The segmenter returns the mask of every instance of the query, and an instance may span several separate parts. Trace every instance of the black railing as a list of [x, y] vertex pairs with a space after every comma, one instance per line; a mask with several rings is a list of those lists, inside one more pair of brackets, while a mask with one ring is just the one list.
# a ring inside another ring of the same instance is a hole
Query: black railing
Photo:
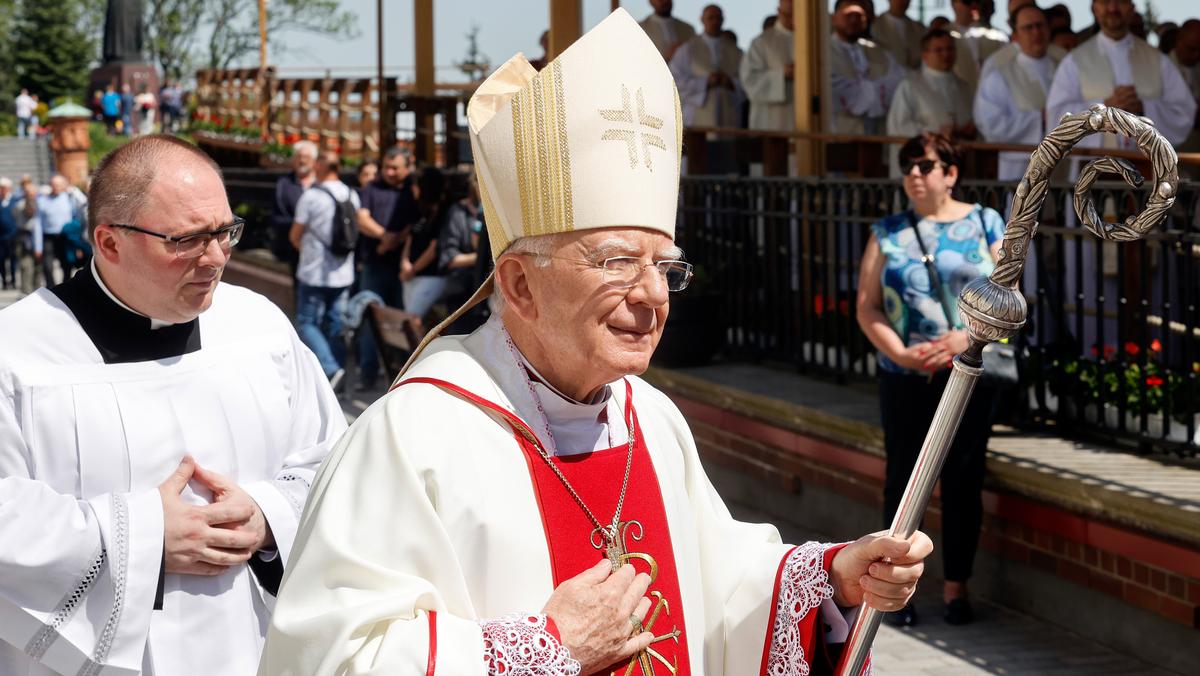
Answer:
[[[1082, 432], [1091, 431], [1138, 446], [1141, 450], [1200, 456], [1200, 243], [1200, 185], [1185, 183], [1170, 217], [1147, 240], [1121, 245], [1103, 244], [1077, 226], [1069, 205], [1070, 187], [1064, 184], [1050, 191], [1022, 288], [1030, 303], [1029, 322], [1020, 340], [1023, 383], [1013, 395], [1016, 422], [1033, 425], [1050, 423]], [[789, 363], [801, 372], [846, 382], [874, 380], [876, 354], [856, 323], [855, 298], [859, 265], [872, 222], [907, 206], [898, 182], [884, 180], [685, 177], [682, 183], [682, 214], [677, 239], [697, 268], [697, 293], [715, 289], [713, 316], [725, 326], [725, 353], [728, 358]], [[1103, 183], [1093, 190], [1102, 213], [1122, 220], [1144, 202], [1144, 193], [1118, 183]], [[990, 206], [1004, 214], [1012, 184], [968, 181], [960, 189], [960, 199]]]

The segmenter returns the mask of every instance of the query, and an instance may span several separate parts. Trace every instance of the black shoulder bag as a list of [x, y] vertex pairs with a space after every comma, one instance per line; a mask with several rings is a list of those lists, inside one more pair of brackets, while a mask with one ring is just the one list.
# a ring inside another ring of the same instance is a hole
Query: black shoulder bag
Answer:
[[[990, 342], [985, 347], [983, 353], [983, 373], [980, 379], [980, 384], [996, 388], [1005, 388], [1015, 386], [1019, 381], [1016, 349], [1013, 344]], [[949, 306], [936, 267], [933, 256], [929, 254], [918, 228], [918, 222], [913, 211], [908, 209], [906, 216], [922, 255], [922, 260], [930, 280], [931, 289], [937, 296], [950, 329], [961, 328]]]

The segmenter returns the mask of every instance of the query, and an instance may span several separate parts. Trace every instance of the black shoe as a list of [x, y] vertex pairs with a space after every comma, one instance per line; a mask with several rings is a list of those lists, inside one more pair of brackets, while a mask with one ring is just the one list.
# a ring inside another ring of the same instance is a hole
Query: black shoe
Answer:
[[918, 619], [917, 613], [913, 604], [909, 603], [903, 608], [897, 611], [889, 612], [884, 615], [883, 621], [890, 626], [897, 627], [907, 627], [916, 626]]
[[946, 603], [944, 614], [944, 619], [947, 624], [959, 626], [968, 624], [974, 621], [974, 616], [973, 609], [969, 601], [965, 598], [957, 598]]

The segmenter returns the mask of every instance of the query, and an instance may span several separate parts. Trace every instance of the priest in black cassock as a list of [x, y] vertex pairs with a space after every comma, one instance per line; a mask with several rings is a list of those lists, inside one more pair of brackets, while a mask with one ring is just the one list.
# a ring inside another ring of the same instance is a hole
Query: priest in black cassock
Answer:
[[94, 174], [88, 210], [96, 256], [92, 265], [58, 287], [40, 290], [0, 312], [0, 674], [250, 674], [256, 671], [268, 618], [315, 470], [347, 423], [314, 355], [300, 343], [287, 317], [261, 295], [219, 281], [245, 223], [231, 212], [218, 167], [196, 147], [170, 137], [147, 135], [107, 155]]

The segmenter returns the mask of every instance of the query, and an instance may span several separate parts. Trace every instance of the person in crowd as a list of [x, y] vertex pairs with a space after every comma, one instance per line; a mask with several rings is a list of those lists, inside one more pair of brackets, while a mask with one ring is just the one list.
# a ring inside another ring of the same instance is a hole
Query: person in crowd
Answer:
[[[438, 235], [437, 249], [439, 273], [446, 278], [446, 287], [441, 297], [450, 308], [460, 307], [468, 300], [473, 291], [482, 284], [484, 277], [476, 274], [479, 262], [480, 241], [483, 229], [482, 212], [476, 175], [472, 174], [466, 177], [466, 194], [451, 204], [445, 222]], [[471, 333], [481, 323], [465, 321], [467, 317], [460, 317], [453, 327], [447, 327], [447, 334]]]
[[1148, 34], [1144, 17], [1140, 12], [1134, 11], [1130, 18], [1130, 23], [1129, 30], [1131, 34], [1145, 41]]
[[704, 7], [701, 17], [702, 32], [692, 37], [677, 50], [670, 64], [680, 94], [683, 117], [686, 126], [739, 127], [741, 123], [741, 107], [746, 97], [739, 80], [742, 53], [734, 41], [723, 35], [724, 13], [718, 5], [711, 4]]
[[[926, 133], [906, 141], [900, 152], [904, 191], [913, 204], [910, 210], [886, 217], [872, 225], [861, 263], [856, 302], [858, 324], [878, 352], [879, 391], [886, 456], [883, 525], [891, 523], [949, 376], [951, 360], [968, 346], [956, 306], [959, 292], [970, 281], [993, 270], [1004, 233], [1004, 221], [995, 210], [955, 200], [952, 193], [960, 175], [961, 156], [956, 145], [946, 136]], [[978, 543], [982, 516], [981, 495], [994, 389], [976, 386], [942, 470], [941, 479], [945, 620], [955, 626], [971, 622], [974, 614], [966, 592]], [[918, 619], [912, 604], [886, 618], [893, 625], [913, 625]]]
[[373, 160], [365, 160], [358, 166], [357, 177], [357, 187], [356, 192], [358, 192], [361, 200], [362, 191], [366, 186], [375, 181], [378, 176], [379, 164]]
[[539, 45], [542, 51], [541, 56], [530, 61], [530, 63], [535, 69], [541, 71], [549, 60], [549, 30], [544, 30], [539, 39]]
[[926, 31], [925, 25], [906, 16], [912, 0], [888, 0], [888, 10], [879, 16], [870, 26], [871, 38], [888, 52], [903, 67], [910, 70], [917, 70], [921, 67], [920, 40]]
[[756, 130], [792, 131], [795, 125], [793, 76], [794, 72], [794, 52], [792, 0], [779, 0], [775, 23], [752, 41], [742, 61], [740, 74], [741, 82], [750, 103], [749, 128]]
[[[1200, 103], [1200, 19], [1190, 19], [1180, 26], [1174, 47], [1171, 51], [1169, 58], [1178, 68], [1192, 95], [1193, 99]], [[1177, 146], [1178, 152], [1200, 152], [1200, 106], [1198, 105], [1192, 128], [1183, 143]], [[1193, 164], [1187, 167], [1181, 166], [1181, 170], [1195, 178], [1197, 170]]]
[[15, 114], [17, 122], [17, 137], [34, 138], [36, 135], [36, 129], [35, 116], [36, 104], [35, 99], [31, 96], [26, 88], [22, 88], [15, 100]]
[[16, 268], [16, 260], [13, 254], [13, 241], [17, 234], [16, 215], [12, 212], [15, 205], [12, 180], [7, 177], [0, 177], [0, 288], [7, 289], [15, 288]]
[[1070, 10], [1068, 6], [1059, 2], [1045, 10], [1048, 24], [1052, 33], [1061, 29], [1072, 30], [1072, 18]]
[[1051, 44], [1063, 50], [1064, 55], [1074, 50], [1079, 45], [1079, 38], [1077, 34], [1068, 28], [1060, 28], [1052, 30], [1051, 39]]
[[121, 84], [120, 94], [122, 131], [125, 136], [132, 136], [134, 132], [134, 124], [137, 113], [137, 109], [131, 87], [129, 83]]
[[774, 26], [778, 19], [777, 15], [773, 14], [765, 17], [764, 18], [761, 26], [761, 30], [765, 32], [765, 31]]
[[160, 109], [162, 113], [162, 120], [163, 130], [173, 132], [177, 130], [183, 118], [184, 109], [183, 102], [183, 91], [178, 81], [174, 80], [168, 80], [160, 93]]
[[43, 255], [42, 259], [43, 275], [48, 285], [54, 285], [57, 279], [54, 269], [54, 262], [58, 263], [62, 281], [69, 279], [76, 268], [71, 244], [63, 233], [64, 229], [72, 222], [82, 222], [84, 217], [80, 211], [86, 206], [72, 193], [70, 184], [62, 174], [56, 174], [50, 179], [50, 193], [38, 196], [38, 210], [43, 242]]
[[101, 99], [101, 110], [109, 137], [118, 134], [118, 124], [121, 120], [121, 97], [116, 91], [114, 86], [110, 84], [106, 88], [105, 92]]
[[143, 135], [154, 133], [154, 124], [159, 105], [157, 97], [144, 84], [140, 86], [140, 90], [134, 101], [138, 116], [138, 133]]
[[[361, 268], [359, 276], [359, 290], [375, 292], [387, 306], [398, 308], [403, 306], [402, 285], [399, 278], [400, 264], [403, 244], [418, 217], [412, 167], [413, 158], [407, 149], [393, 145], [384, 152], [380, 178], [362, 188], [358, 223], [361, 234], [358, 252]], [[360, 331], [357, 341], [357, 353], [359, 372], [356, 381], [361, 388], [370, 389], [374, 387], [380, 368], [378, 349], [371, 331]]]
[[827, 56], [829, 64], [832, 94], [832, 111], [827, 128], [830, 133], [848, 135], [879, 134], [884, 131], [885, 116], [898, 86], [908, 72], [884, 49], [865, 37], [867, 28], [866, 0], [837, 0], [831, 20], [833, 33], [828, 42]]
[[1179, 35], [1180, 25], [1174, 22], [1170, 21], [1161, 23], [1154, 27], [1153, 32], [1157, 39], [1157, 46], [1159, 50], [1165, 54], [1170, 55], [1174, 48]]
[[956, 41], [956, 60], [952, 71], [969, 86], [968, 96], [972, 97], [979, 81], [983, 64], [996, 52], [1009, 43], [1009, 37], [981, 19], [981, 0], [951, 0], [951, 7], [955, 17], [951, 32]]
[[[1192, 129], [1196, 114], [1197, 104], [1178, 69], [1169, 58], [1130, 32], [1131, 19], [1135, 12], [1132, 0], [1093, 0], [1092, 8], [1100, 23], [1100, 32], [1080, 45], [1063, 59], [1056, 72], [1047, 99], [1047, 120], [1057, 121], [1065, 114], [1080, 113], [1097, 103], [1149, 117], [1167, 140], [1174, 145], [1182, 144]], [[1136, 141], [1112, 134], [1096, 134], [1083, 139], [1077, 146], [1136, 149]], [[1071, 167], [1072, 175], [1078, 170], [1080, 159], [1073, 159]]]
[[298, 521], [318, 466], [345, 427], [345, 417], [318, 366], [281, 311], [264, 297], [219, 280], [244, 224], [232, 214], [218, 166], [194, 145], [168, 136], [143, 136], [108, 154], [96, 168], [89, 203], [95, 263], [63, 284], [36, 292], [0, 312], [0, 463], [0, 502], [6, 507], [0, 533], [0, 674], [254, 675], [257, 671], [267, 618], [292, 548]]
[[404, 310], [423, 318], [442, 295], [447, 281], [438, 264], [438, 239], [448, 217], [448, 206], [445, 199], [446, 189], [446, 177], [437, 167], [428, 167], [421, 172], [416, 184], [416, 190], [419, 219], [411, 228], [409, 236], [405, 239], [401, 256], [399, 278], [402, 283]]
[[[564, 107], [529, 109], [530, 148], [561, 132], [573, 152], [560, 158], [575, 183], [544, 182], [536, 164], [523, 163], [512, 135], [512, 101], [533, 99], [535, 71], [518, 55], [478, 88], [466, 111], [498, 268], [475, 300], [494, 294], [501, 311], [470, 336], [434, 337], [390, 393], [360, 417], [326, 464], [305, 513], [298, 551], [276, 605], [263, 658], [262, 673], [501, 674], [807, 674], [829, 669], [848, 622], [842, 609], [864, 603], [884, 611], [904, 606], [931, 546], [923, 533], [906, 540], [871, 535], [844, 546], [812, 542], [796, 547], [782, 544], [775, 527], [736, 522], [711, 486], [685, 421], [670, 399], [641, 380], [667, 316], [670, 292], [683, 290], [692, 272], [674, 243], [681, 150], [672, 77], [653, 44], [626, 11], [618, 10], [546, 67], [563, 83]], [[642, 93], [646, 112], [661, 120], [666, 150], [651, 146], [653, 165], [630, 164], [624, 147], [596, 134], [594, 92], [619, 93], [622, 86]], [[523, 209], [523, 186], [532, 182], [562, 218]]]
[[[979, 83], [988, 77], [992, 70], [1008, 66], [1021, 53], [1021, 49], [1016, 40], [1013, 18], [1020, 9], [1035, 4], [1034, 0], [1009, 0], [1008, 7], [1009, 27], [1013, 32], [1012, 41], [997, 50], [983, 63], [980, 72]], [[1048, 41], [1047, 48], [1048, 55], [1057, 63], [1066, 55], [1068, 51]]]
[[346, 345], [341, 333], [342, 317], [350, 288], [354, 281], [354, 252], [340, 254], [332, 249], [335, 233], [347, 204], [355, 215], [361, 207], [358, 195], [340, 179], [341, 160], [336, 153], [327, 151], [319, 155], [315, 164], [316, 183], [302, 194], [296, 205], [294, 221], [289, 234], [290, 243], [298, 251], [296, 324], [299, 337], [314, 353], [332, 387], [338, 389], [345, 375]]
[[19, 193], [14, 194], [12, 209], [17, 229], [13, 242], [13, 255], [16, 261], [19, 275], [19, 290], [22, 295], [28, 295], [46, 283], [43, 271], [43, 235], [38, 207], [39, 191], [31, 176], [26, 175], [21, 178]]
[[653, 42], [665, 61], [669, 64], [678, 49], [695, 35], [695, 31], [692, 25], [672, 16], [673, 8], [673, 0], [649, 0], [653, 11], [640, 24], [643, 29]]
[[[951, 137], [973, 137], [976, 131], [972, 119], [971, 87], [952, 71], [956, 58], [956, 46], [962, 43], [945, 31], [932, 30], [921, 39], [923, 65], [921, 70], [910, 74], [898, 87], [887, 116], [887, 135], [909, 138], [927, 132], [939, 133]], [[897, 147], [891, 150], [891, 168], [894, 176], [899, 176]]]
[[271, 235], [271, 249], [276, 258], [287, 263], [294, 280], [298, 261], [298, 250], [291, 245], [289, 235], [294, 219], [296, 205], [303, 193], [315, 184], [316, 178], [314, 170], [318, 149], [316, 144], [308, 140], [300, 140], [293, 144], [291, 161], [292, 171], [288, 174], [279, 178], [276, 183], [271, 213], [268, 219]]
[[949, 32], [952, 28], [952, 24], [949, 18], [939, 15], [930, 20], [929, 30], [940, 30]]
[[[1049, 53], [1049, 33], [1045, 13], [1034, 4], [1024, 4], [1010, 16], [1014, 40], [1020, 51], [1015, 58], [985, 74], [974, 99], [974, 121], [983, 137], [990, 142], [1035, 145], [1041, 142], [1055, 120], [1048, 120], [1045, 111], [1047, 95], [1059, 60]], [[1025, 152], [1002, 152], [999, 157], [998, 178], [1004, 182], [1022, 178], [1028, 164], [1029, 154]]]

